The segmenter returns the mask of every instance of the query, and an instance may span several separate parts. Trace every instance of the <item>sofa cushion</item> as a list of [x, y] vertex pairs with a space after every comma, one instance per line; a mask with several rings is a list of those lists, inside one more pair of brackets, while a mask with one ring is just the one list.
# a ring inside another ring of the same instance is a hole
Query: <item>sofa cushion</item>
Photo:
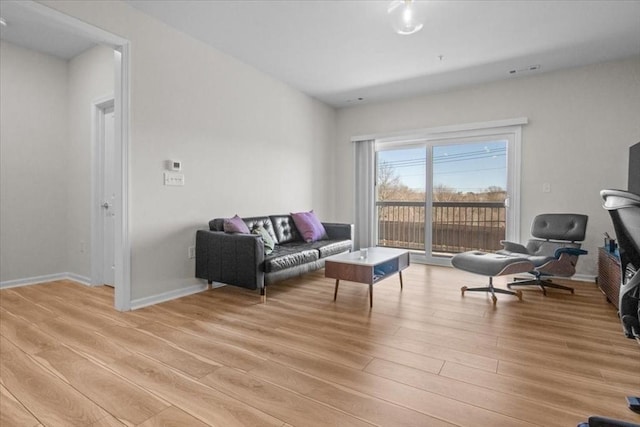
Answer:
[[341, 253], [349, 251], [352, 249], [352, 244], [351, 240], [320, 240], [315, 242], [311, 243], [311, 247], [319, 251], [320, 258], [324, 258]]
[[302, 238], [299, 233], [291, 216], [289, 215], [277, 215], [275, 216], [270, 216], [271, 221], [273, 226], [276, 238], [277, 243], [281, 244], [298, 241], [302, 241]]
[[235, 217], [229, 218], [224, 220], [224, 225], [223, 227], [225, 232], [232, 233], [236, 233], [249, 234], [250, 232], [249, 228], [248, 228], [243, 220], [237, 215], [233, 216]]
[[291, 216], [298, 230], [306, 242], [312, 242], [327, 238], [327, 234], [322, 224], [312, 210], [308, 212], [291, 213]]
[[264, 228], [268, 233], [274, 241], [275, 243], [279, 243], [278, 242], [272, 223], [271, 219], [267, 216], [262, 216], [258, 217], [252, 217], [244, 218], [245, 223], [251, 232], [253, 232], [260, 227]]
[[270, 255], [265, 257], [264, 266], [264, 273], [270, 273], [283, 270], [310, 262], [315, 261], [319, 259], [319, 251], [316, 249], [311, 247], [310, 244], [303, 242], [295, 242], [276, 246], [274, 250]]

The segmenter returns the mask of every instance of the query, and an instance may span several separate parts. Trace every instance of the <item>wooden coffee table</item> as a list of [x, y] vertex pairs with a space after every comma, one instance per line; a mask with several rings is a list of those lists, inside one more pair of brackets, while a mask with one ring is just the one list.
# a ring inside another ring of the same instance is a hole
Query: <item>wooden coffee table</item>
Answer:
[[373, 295], [373, 284], [378, 282], [396, 273], [399, 274], [401, 291], [403, 287], [402, 276], [402, 271], [410, 265], [409, 252], [405, 250], [379, 247], [368, 248], [368, 254], [366, 258], [362, 258], [360, 251], [356, 251], [349, 253], [335, 255], [327, 258], [325, 264], [325, 277], [336, 279], [334, 294], [334, 301], [336, 300], [340, 280], [369, 284], [369, 293], [370, 307], [372, 307]]

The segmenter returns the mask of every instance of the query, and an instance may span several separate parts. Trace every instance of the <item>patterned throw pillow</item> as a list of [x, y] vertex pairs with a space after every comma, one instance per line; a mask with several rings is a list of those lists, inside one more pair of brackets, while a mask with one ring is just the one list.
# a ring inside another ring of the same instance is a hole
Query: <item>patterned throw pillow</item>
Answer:
[[271, 254], [273, 251], [275, 246], [275, 242], [267, 230], [263, 226], [259, 226], [252, 230], [253, 235], [254, 234], [260, 235], [262, 237], [264, 244], [264, 251], [265, 255]]
[[327, 238], [326, 230], [313, 211], [313, 210], [308, 212], [290, 213], [298, 230], [306, 242], [311, 242]]

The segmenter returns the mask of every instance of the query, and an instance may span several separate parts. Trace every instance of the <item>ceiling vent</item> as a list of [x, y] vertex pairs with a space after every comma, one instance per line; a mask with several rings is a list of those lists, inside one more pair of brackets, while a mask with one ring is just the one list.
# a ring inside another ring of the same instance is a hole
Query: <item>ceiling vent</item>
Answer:
[[542, 68], [541, 67], [538, 63], [537, 65], [532, 65], [519, 69], [513, 69], [508, 72], [512, 75], [517, 74], [523, 74], [538, 71]]

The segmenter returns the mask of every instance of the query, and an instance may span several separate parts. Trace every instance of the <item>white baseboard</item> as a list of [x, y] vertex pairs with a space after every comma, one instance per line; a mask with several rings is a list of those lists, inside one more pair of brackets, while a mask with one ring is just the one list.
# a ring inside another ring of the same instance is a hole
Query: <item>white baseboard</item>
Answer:
[[90, 278], [70, 272], [64, 272], [62, 273], [58, 273], [11, 280], [0, 282], [0, 289], [4, 289], [38, 284], [48, 282], [60, 280], [72, 280], [87, 286], [91, 286], [91, 282]]
[[83, 276], [73, 273], [67, 273], [68, 277], [67, 278], [74, 281], [84, 285], [92, 287], [92, 286], [96, 286], [91, 283], [91, 278]]
[[[203, 284], [199, 284], [184, 288], [134, 300], [131, 301], [131, 310], [133, 310], [160, 303], [201, 292], [210, 288], [215, 288], [225, 286], [225, 284], [215, 282], [211, 285]], [[0, 282], [0, 289], [5, 289], [32, 285], [61, 280], [71, 280], [86, 286], [97, 286], [91, 284], [91, 279], [87, 277], [77, 274], [68, 272], [58, 273], [19, 279], [9, 280]]]
[[134, 300], [132, 300], [130, 304], [131, 310], [134, 310], [153, 305], [186, 296], [201, 292], [208, 289], [208, 284], [198, 284], [189, 287], [175, 290]]

